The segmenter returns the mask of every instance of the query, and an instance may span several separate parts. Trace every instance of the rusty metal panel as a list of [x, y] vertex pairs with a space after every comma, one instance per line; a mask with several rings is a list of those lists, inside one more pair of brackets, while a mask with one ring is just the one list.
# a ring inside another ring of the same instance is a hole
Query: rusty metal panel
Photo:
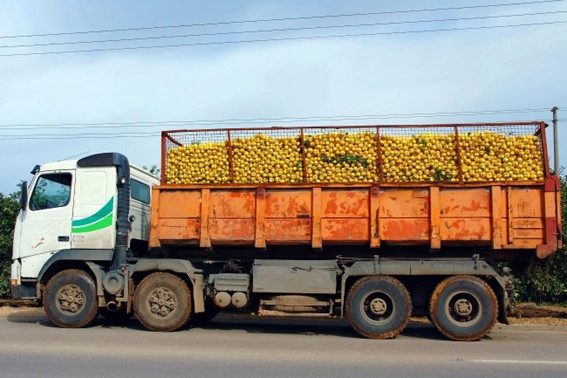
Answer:
[[[325, 244], [364, 244], [377, 249], [382, 241], [408, 245], [412, 244], [441, 246], [443, 241], [465, 242], [491, 245], [493, 249], [537, 249], [547, 253], [542, 247], [557, 248], [549, 241], [557, 237], [557, 193], [544, 193], [542, 185], [513, 185], [504, 182], [503, 185], [475, 186], [454, 184], [450, 186], [437, 185], [408, 187], [347, 186], [247, 187], [222, 188], [206, 186], [181, 188], [163, 187], [154, 188], [150, 237], [150, 246], [171, 245], [199, 245], [204, 248], [216, 245], [253, 245], [257, 248], [265, 248], [266, 243], [274, 245], [310, 245], [314, 248], [320, 248]], [[434, 223], [438, 223], [439, 231], [433, 229]]]
[[380, 220], [380, 238], [385, 241], [397, 241], [401, 242], [412, 241], [426, 241], [430, 239], [430, 223], [429, 219], [420, 219], [416, 218], [412, 219], [396, 218], [389, 218]]
[[492, 234], [490, 218], [483, 218], [477, 217], [475, 218], [446, 218], [441, 220], [441, 236], [442, 240], [461, 241], [486, 241], [491, 240]]
[[327, 219], [323, 218], [321, 222], [322, 226], [322, 237], [324, 241], [346, 242], [353, 241], [367, 241], [370, 239], [369, 230], [369, 218], [361, 219], [341, 219], [333, 218]]
[[183, 242], [184, 241], [199, 240], [200, 223], [199, 219], [184, 218], [186, 219], [160, 219], [157, 223], [158, 236], [161, 241], [172, 241], [174, 240]]
[[160, 242], [158, 232], [158, 221], [160, 218], [159, 206], [160, 200], [160, 196], [161, 192], [157, 186], [153, 186], [152, 189], [152, 196], [153, 202], [151, 208], [150, 224], [149, 241], [149, 246], [153, 248], [160, 248]]
[[159, 218], [195, 218], [200, 217], [201, 190], [163, 190], [159, 197]]
[[310, 218], [312, 215], [312, 189], [301, 189], [296, 189], [285, 190], [279, 189], [270, 189], [266, 191], [266, 218], [284, 218], [288, 219], [299, 218]]
[[502, 247], [505, 236], [504, 233], [504, 215], [505, 213], [502, 208], [502, 191], [500, 186], [493, 186], [491, 189], [491, 196], [492, 204], [491, 202], [492, 218], [492, 249], [499, 249]]
[[321, 222], [322, 218], [322, 188], [313, 188], [312, 201], [312, 218], [313, 222], [312, 229], [312, 248], [316, 249], [320, 249], [323, 245], [322, 232], [322, 226]]
[[513, 228], [516, 229], [542, 229], [544, 228], [544, 224], [543, 219], [539, 218], [515, 218], [513, 221]]
[[201, 225], [199, 246], [202, 248], [211, 248], [212, 246], [209, 233], [209, 218], [210, 196], [210, 189], [203, 188], [201, 194], [200, 219]]
[[544, 240], [545, 235], [543, 229], [514, 229], [514, 238], [517, 239], [537, 239], [541, 242], [545, 241]]
[[245, 241], [253, 242], [255, 234], [255, 223], [254, 219], [209, 219], [209, 235], [211, 240], [217, 244], [226, 244], [230, 242]]
[[264, 188], [259, 188], [256, 190], [256, 194], [255, 233], [255, 240], [254, 247], [266, 249], [265, 219], [266, 207], [266, 192]]
[[467, 188], [465, 189], [459, 188], [457, 189], [443, 189], [440, 193], [440, 203], [442, 204], [441, 217], [455, 218], [460, 217], [491, 217], [491, 197], [489, 188]]
[[441, 247], [441, 218], [440, 220], [441, 212], [440, 208], [441, 204], [440, 187], [430, 187], [430, 232], [431, 230], [430, 239], [430, 246], [431, 250], [439, 250]]
[[541, 188], [520, 188], [516, 187], [511, 190], [511, 205], [513, 209], [514, 218], [527, 218], [531, 217], [535, 218], [543, 216], [543, 193]]
[[274, 244], [287, 244], [291, 242], [311, 242], [311, 219], [266, 219], [264, 222], [265, 237], [267, 242]]
[[369, 191], [367, 188], [361, 189], [354, 189], [347, 188], [343, 189], [325, 189], [322, 191], [323, 215], [322, 213], [323, 218], [367, 218], [369, 215]]
[[503, 249], [536, 249], [539, 244], [541, 244], [542, 240], [540, 239], [523, 239], [517, 238], [519, 239], [514, 239], [514, 243], [511, 245], [506, 245], [501, 248]]
[[229, 190], [212, 190], [210, 197], [210, 207], [209, 214], [210, 218], [255, 218], [256, 195], [254, 190], [248, 189], [235, 189], [237, 188]]
[[370, 199], [370, 248], [379, 248], [380, 246], [379, 218], [379, 187], [372, 187], [370, 191], [371, 192]]
[[415, 188], [410, 189], [400, 188], [388, 188], [380, 192], [380, 203], [379, 214], [380, 218], [428, 218], [430, 213], [429, 206], [429, 188]]

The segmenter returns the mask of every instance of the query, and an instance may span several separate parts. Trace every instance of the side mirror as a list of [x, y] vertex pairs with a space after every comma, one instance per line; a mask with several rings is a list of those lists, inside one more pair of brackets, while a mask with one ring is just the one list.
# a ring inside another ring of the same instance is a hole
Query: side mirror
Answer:
[[20, 197], [20, 206], [22, 211], [25, 211], [27, 206], [28, 192], [28, 185], [27, 181], [23, 181], [21, 186]]

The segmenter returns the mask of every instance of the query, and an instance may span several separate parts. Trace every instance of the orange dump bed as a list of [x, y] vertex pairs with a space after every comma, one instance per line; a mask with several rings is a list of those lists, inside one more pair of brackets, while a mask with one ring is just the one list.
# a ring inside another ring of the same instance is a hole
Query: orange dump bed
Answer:
[[[150, 247], [185, 247], [244, 246], [262, 248], [272, 245], [305, 245], [318, 249], [331, 245], [360, 245], [377, 250], [386, 245], [420, 246], [433, 250], [462, 246], [511, 253], [535, 252], [542, 259], [561, 248], [560, 181], [550, 173], [546, 149], [545, 124], [540, 121], [513, 124], [388, 126], [200, 130], [196, 131], [177, 130], [162, 133], [162, 185], [153, 188], [150, 240]], [[279, 149], [278, 157], [268, 164], [265, 158]], [[286, 151], [295, 157], [287, 160], [280, 157]], [[256, 161], [259, 167], [250, 175], [250, 168]], [[276, 169], [283, 173], [271, 174]]]
[[151, 246], [196, 246], [207, 248], [217, 245], [244, 245], [263, 248], [269, 245], [309, 245], [317, 249], [325, 245], [340, 244], [364, 245], [378, 249], [382, 244], [425, 245], [432, 249], [440, 249], [446, 246], [487, 246], [494, 250], [534, 250], [541, 259], [560, 248], [559, 182], [553, 175], [542, 184], [410, 186], [336, 186], [316, 187], [312, 186], [238, 187], [233, 188], [201, 187], [154, 187], [150, 240]]

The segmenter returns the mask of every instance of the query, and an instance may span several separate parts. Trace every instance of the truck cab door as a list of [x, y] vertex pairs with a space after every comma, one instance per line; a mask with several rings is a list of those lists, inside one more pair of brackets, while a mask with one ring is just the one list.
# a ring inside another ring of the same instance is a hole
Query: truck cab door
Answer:
[[116, 169], [112, 167], [90, 167], [77, 169], [76, 176], [76, 183], [74, 193], [75, 202], [73, 211], [71, 247], [75, 249], [114, 249], [116, 234], [116, 211]]
[[71, 224], [73, 204], [73, 193], [72, 188], [73, 184], [74, 170], [62, 171], [40, 173], [33, 185], [26, 210], [22, 214], [19, 257], [27, 262], [22, 265], [22, 277], [36, 277], [44, 262], [54, 253], [61, 250], [70, 248], [71, 236]]

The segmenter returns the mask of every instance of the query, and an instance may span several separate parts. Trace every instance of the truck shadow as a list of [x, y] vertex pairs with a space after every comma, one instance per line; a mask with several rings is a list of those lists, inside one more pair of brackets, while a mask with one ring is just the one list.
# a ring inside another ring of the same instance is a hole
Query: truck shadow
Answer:
[[[249, 316], [240, 317], [220, 316], [208, 323], [195, 328], [211, 330], [238, 330], [250, 333], [298, 334], [315, 336], [319, 335], [334, 336], [365, 339], [354, 331], [347, 321], [331, 319], [282, 318], [247, 317]], [[429, 323], [426, 324], [413, 322], [401, 333], [400, 337], [407, 337], [423, 339], [442, 340], [447, 340]]]
[[[181, 332], [190, 331], [199, 329], [218, 331], [227, 330], [237, 330], [249, 333], [266, 334], [289, 334], [315, 336], [321, 335], [364, 339], [350, 327], [347, 321], [332, 319], [286, 318], [278, 318], [247, 316], [219, 315], [207, 324], [196, 326], [186, 326]], [[7, 316], [8, 322], [17, 323], [37, 324], [45, 327], [58, 328], [47, 319], [42, 309], [30, 309], [15, 312]], [[411, 322], [399, 337], [406, 337], [419, 339], [440, 340], [446, 340], [430, 323], [420, 322]], [[149, 332], [134, 318], [121, 322], [112, 321], [99, 316], [90, 327], [113, 328], [128, 329], [138, 331]]]

